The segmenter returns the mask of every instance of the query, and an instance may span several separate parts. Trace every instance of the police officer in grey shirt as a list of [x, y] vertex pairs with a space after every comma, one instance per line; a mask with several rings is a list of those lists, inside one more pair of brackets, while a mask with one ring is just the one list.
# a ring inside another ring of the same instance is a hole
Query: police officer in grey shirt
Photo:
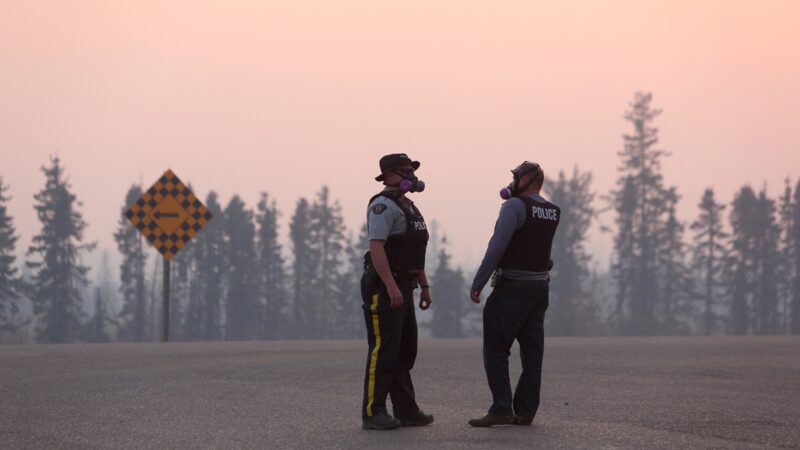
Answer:
[[[386, 155], [379, 162], [381, 173], [375, 180], [383, 182], [386, 188], [371, 198], [368, 205], [367, 218], [369, 249], [365, 257], [361, 286], [364, 314], [369, 344], [364, 384], [364, 395], [362, 407], [362, 425], [364, 429], [386, 430], [404, 426], [424, 426], [433, 422], [433, 416], [423, 413], [417, 404], [410, 373], [416, 359], [417, 347], [417, 324], [415, 314], [413, 290], [417, 287], [421, 288], [419, 307], [423, 310], [429, 309], [432, 301], [424, 266], [428, 234], [424, 218], [411, 200], [406, 197], [406, 193], [424, 191], [424, 183], [413, 174], [420, 164], [402, 153]], [[386, 396], [391, 396], [394, 417], [388, 414], [386, 407]]]
[[[503, 204], [488, 248], [470, 289], [470, 296], [473, 302], [480, 303], [480, 293], [494, 273], [494, 288], [486, 303], [483, 313], [483, 345], [484, 365], [493, 399], [493, 403], [484, 417], [470, 420], [468, 424], [477, 427], [508, 424], [531, 425], [539, 405], [544, 338], [543, 324], [545, 313], [549, 303], [549, 270], [553, 267], [550, 257], [553, 238], [560, 219], [560, 209], [539, 195], [545, 178], [540, 165], [526, 161], [513, 170], [513, 182], [500, 193], [507, 201]], [[512, 397], [508, 368], [508, 355], [515, 339], [519, 342], [522, 372]]]

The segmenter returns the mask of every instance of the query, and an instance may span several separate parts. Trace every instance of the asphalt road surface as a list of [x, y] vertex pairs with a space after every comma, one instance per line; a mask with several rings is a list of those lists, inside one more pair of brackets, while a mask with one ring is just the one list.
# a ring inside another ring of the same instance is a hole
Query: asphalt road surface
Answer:
[[[771, 448], [800, 448], [800, 337], [675, 337], [667, 338], [547, 338], [541, 407], [532, 427], [469, 428], [466, 420], [483, 415], [491, 400], [482, 367], [480, 340], [423, 340], [413, 374], [420, 406], [436, 416], [433, 426], [386, 431], [362, 431], [359, 412], [367, 343], [358, 341], [314, 342], [251, 342], [29, 346], [0, 346], [0, 448], [460, 448]], [[515, 349], [511, 361], [513, 382], [520, 368]]]

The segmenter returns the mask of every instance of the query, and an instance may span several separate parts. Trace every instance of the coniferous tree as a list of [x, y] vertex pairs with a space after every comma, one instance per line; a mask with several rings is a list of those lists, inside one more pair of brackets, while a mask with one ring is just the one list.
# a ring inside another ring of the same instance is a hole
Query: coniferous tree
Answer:
[[2, 342], [2, 333], [13, 330], [18, 326], [13, 322], [13, 318], [19, 311], [18, 301], [21, 297], [22, 284], [15, 264], [16, 260], [15, 251], [16, 242], [18, 238], [15, 234], [12, 218], [8, 213], [6, 203], [11, 199], [5, 195], [8, 189], [0, 177], [0, 342]]
[[186, 339], [212, 341], [222, 338], [222, 300], [225, 294], [223, 283], [226, 270], [228, 253], [225, 238], [225, 217], [218, 199], [216, 192], [212, 191], [207, 195], [205, 204], [208, 210], [214, 217], [196, 237], [190, 252], [193, 263], [191, 267], [189, 294], [186, 309]]
[[187, 275], [186, 301], [184, 311], [185, 322], [183, 328], [183, 336], [185, 340], [199, 340], [203, 339], [204, 324], [203, 320], [202, 307], [204, 299], [200, 283], [204, 277], [199, 275], [198, 269], [202, 236], [206, 230], [203, 230], [203, 232], [196, 236], [191, 243], [181, 250], [185, 259], [184, 263], [187, 271]]
[[83, 234], [86, 224], [77, 208], [81, 205], [70, 191], [70, 186], [65, 177], [59, 158], [53, 156], [50, 167], [42, 167], [46, 180], [44, 188], [34, 196], [36, 202], [34, 206], [42, 226], [40, 234], [36, 235], [28, 251], [28, 257], [39, 257], [26, 263], [34, 272], [32, 277], [34, 312], [37, 316], [37, 339], [41, 342], [59, 343], [75, 341], [80, 338], [82, 329], [81, 319], [84, 314], [81, 308], [82, 301], [81, 290], [88, 285], [87, 274], [90, 268], [80, 263], [80, 252], [93, 249], [94, 244], [83, 244]]
[[114, 324], [112, 319], [108, 315], [106, 302], [101, 293], [99, 286], [95, 291], [95, 296], [94, 313], [91, 319], [86, 325], [86, 341], [94, 343], [106, 343], [111, 341], [111, 340], [106, 330]]
[[659, 279], [664, 280], [661, 292], [662, 297], [655, 307], [655, 313], [660, 332], [664, 334], [685, 334], [689, 332], [688, 323], [692, 316], [695, 296], [693, 280], [688, 267], [686, 246], [683, 240], [684, 224], [677, 219], [676, 206], [679, 199], [675, 188], [670, 188], [665, 193], [664, 202], [667, 216], [659, 238], [660, 244], [657, 248], [657, 263]]
[[363, 336], [364, 322], [362, 308], [363, 303], [360, 289], [361, 277], [363, 273], [365, 246], [367, 240], [365, 224], [358, 239], [353, 239], [351, 235], [346, 241], [343, 257], [344, 261], [343, 268], [336, 276], [334, 287], [339, 299], [336, 303], [338, 320], [334, 332], [333, 337], [341, 339], [346, 338], [357, 338]]
[[425, 264], [426, 272], [431, 274], [436, 271], [438, 262], [440, 255], [440, 245], [441, 239], [439, 235], [439, 224], [437, 220], [432, 219], [429, 226], [430, 233], [427, 250], [426, 251], [426, 260]]
[[591, 329], [587, 330], [586, 334], [595, 335], [603, 335], [618, 331], [618, 326], [613, 319], [615, 314], [614, 294], [614, 283], [611, 271], [601, 271], [594, 267], [591, 271], [588, 281], [588, 288], [587, 290], [589, 298], [588, 302], [594, 306], [595, 320]]
[[194, 262], [192, 253], [193, 247], [193, 241], [189, 241], [171, 261], [170, 268], [170, 340], [176, 341], [183, 340], [191, 340], [189, 332], [188, 313], [188, 306], [191, 295], [191, 275], [192, 267]]
[[202, 315], [204, 324], [203, 335], [203, 340], [218, 340], [222, 338], [222, 312], [223, 306], [222, 301], [224, 294], [224, 276], [229, 263], [227, 259], [224, 224], [226, 219], [220, 203], [218, 202], [216, 193], [210, 192], [207, 197], [206, 207], [218, 220], [209, 222], [203, 231], [205, 236], [204, 243], [205, 247], [202, 255], [203, 259], [198, 262], [198, 271], [202, 276], [203, 280], [201, 284], [204, 298], [202, 306]]
[[[468, 291], [462, 299], [462, 318], [461, 322], [462, 328], [462, 335], [465, 337], [481, 337], [483, 329], [482, 311], [482, 307], [471, 307], [472, 303], [468, 300], [469, 294], [470, 283], [474, 278], [477, 271], [477, 266], [472, 273], [462, 271], [462, 275], [464, 280], [464, 288]], [[433, 294], [435, 300], [438, 304], [438, 292]], [[438, 265], [433, 272], [438, 269]]]
[[105, 305], [110, 317], [116, 317], [116, 306], [115, 295], [117, 291], [113, 278], [109, 254], [107, 250], [103, 250], [97, 276], [96, 283], [97, 287], [100, 291], [101, 296], [104, 300]]
[[318, 338], [329, 338], [341, 333], [343, 326], [348, 320], [350, 315], [346, 302], [347, 294], [337, 291], [336, 281], [340, 275], [345, 255], [346, 240], [341, 207], [337, 201], [331, 201], [329, 189], [323, 185], [310, 209], [310, 247], [315, 256], [314, 261], [318, 264], [314, 267], [316, 275], [313, 279], [314, 295], [313, 299], [314, 321], [312, 325], [313, 337]]
[[704, 334], [709, 335], [713, 333], [720, 319], [720, 314], [716, 311], [720, 303], [719, 295], [723, 288], [721, 279], [726, 250], [724, 244], [729, 236], [723, 229], [723, 214], [726, 206], [716, 202], [713, 189], [707, 187], [698, 206], [700, 210], [699, 216], [691, 225], [694, 235], [693, 267], [703, 291], [700, 296], [702, 303], [702, 329]]
[[726, 270], [726, 277], [730, 288], [731, 314], [731, 322], [733, 334], [771, 334], [779, 331], [778, 296], [778, 275], [780, 271], [780, 256], [779, 251], [780, 229], [776, 219], [775, 201], [767, 197], [765, 188], [757, 196], [750, 186], [745, 186], [737, 194], [734, 200], [730, 218], [732, 231], [731, 251]]
[[120, 266], [120, 289], [123, 298], [122, 309], [120, 315], [121, 322], [120, 337], [126, 340], [137, 342], [150, 340], [151, 319], [148, 309], [148, 302], [146, 288], [145, 268], [147, 260], [143, 239], [140, 233], [130, 222], [125, 215], [128, 208], [142, 196], [142, 188], [135, 185], [128, 190], [114, 238], [122, 258]]
[[[178, 255], [179, 262], [178, 269], [178, 277], [180, 281], [182, 308], [182, 317], [183, 321], [181, 335], [184, 340], [203, 340], [204, 320], [202, 312], [202, 307], [204, 300], [200, 283], [203, 279], [198, 273], [198, 266], [202, 244], [198, 244], [202, 239], [207, 230], [205, 229], [197, 235], [184, 247]], [[193, 186], [189, 183], [187, 187], [190, 191], [194, 191]]]
[[164, 260], [159, 254], [152, 259], [152, 274], [149, 280], [150, 282], [146, 289], [148, 292], [149, 316], [151, 319], [149, 322], [149, 335], [155, 338], [160, 337], [162, 330], [162, 321], [163, 317], [161, 312], [163, 305], [163, 266]]
[[800, 178], [796, 186], [792, 189], [791, 179], [786, 178], [784, 193], [780, 199], [780, 214], [779, 218], [781, 231], [780, 251], [779, 292], [780, 296], [781, 332], [791, 334], [800, 334]]
[[[119, 316], [117, 312], [116, 301], [116, 294], [118, 290], [114, 283], [108, 250], [104, 250], [101, 257], [101, 261], [98, 270], [95, 291], [95, 304], [98, 296], [102, 301], [107, 323], [105, 330], [108, 334], [110, 341], [114, 341], [118, 338], [120, 330]], [[97, 313], [97, 304], [89, 305]]]
[[633, 330], [630, 301], [633, 294], [633, 287], [637, 270], [634, 249], [634, 215], [636, 208], [634, 185], [631, 177], [627, 177], [620, 192], [614, 197], [614, 205], [617, 215], [615, 220], [617, 225], [617, 233], [614, 238], [614, 259], [611, 267], [611, 271], [616, 287], [616, 298], [613, 316], [616, 328], [620, 334], [632, 334]]
[[225, 226], [227, 249], [228, 249], [226, 279], [227, 292], [225, 306], [226, 316], [225, 337], [229, 340], [258, 339], [264, 326], [260, 323], [262, 312], [258, 300], [258, 288], [256, 276], [255, 230], [252, 211], [248, 210], [243, 202], [238, 196], [234, 195], [225, 210]]
[[790, 219], [787, 220], [787, 253], [790, 261], [789, 268], [789, 276], [791, 289], [790, 304], [791, 315], [790, 326], [791, 334], [796, 335], [800, 334], [800, 178], [794, 189], [793, 200], [790, 210]]
[[558, 231], [554, 240], [551, 258], [554, 262], [552, 274], [550, 311], [547, 316], [547, 326], [549, 334], [558, 335], [576, 335], [585, 334], [595, 327], [596, 315], [595, 306], [587, 301], [590, 297], [587, 290], [590, 273], [589, 268], [590, 257], [585, 247], [589, 228], [595, 213], [593, 205], [594, 195], [591, 191], [592, 175], [588, 172], [580, 172], [576, 167], [569, 179], [563, 171], [559, 173], [558, 178], [545, 184], [546, 193], [552, 202], [560, 206], [562, 212]]
[[775, 201], [767, 197], [766, 188], [763, 188], [758, 196], [756, 215], [754, 222], [755, 227], [753, 231], [757, 253], [756, 252], [757, 270], [756, 321], [754, 329], [756, 334], [771, 334], [779, 331], [779, 315], [778, 311], [779, 297], [778, 289], [780, 266], [779, 244], [780, 240], [780, 228], [776, 218]]
[[658, 129], [651, 124], [661, 111], [651, 108], [651, 94], [637, 93], [624, 117], [634, 128], [633, 134], [624, 135], [624, 149], [618, 154], [621, 158], [620, 175], [613, 198], [619, 226], [615, 240], [615, 260], [613, 272], [618, 286], [618, 306], [621, 331], [627, 334], [652, 334], [664, 332], [664, 318], [659, 316], [659, 312], [664, 311], [664, 284], [671, 282], [660, 277], [665, 270], [662, 256], [665, 252], [663, 238], [668, 220], [670, 190], [665, 188], [661, 171], [661, 159], [668, 154], [655, 146], [658, 142]]
[[[362, 263], [363, 263], [365, 254], [369, 249], [369, 240], [367, 223], [365, 221], [360, 228], [358, 239], [354, 243], [354, 250], [360, 255]], [[358, 275], [360, 280], [362, 274], [361, 270]], [[363, 264], [362, 265], [361, 269], [363, 269]]]
[[789, 333], [789, 327], [790, 303], [791, 298], [792, 282], [791, 275], [792, 271], [791, 242], [792, 237], [790, 235], [791, 228], [792, 190], [790, 179], [786, 178], [785, 183], [784, 194], [780, 197], [779, 222], [781, 236], [779, 252], [780, 256], [780, 262], [779, 266], [780, 270], [778, 274], [779, 282], [778, 290], [779, 294], [780, 313], [780, 327], [781, 333]]
[[316, 322], [314, 314], [314, 300], [315, 296], [313, 286], [317, 275], [315, 271], [316, 258], [311, 246], [311, 227], [310, 206], [306, 198], [300, 198], [297, 203], [290, 225], [290, 236], [294, 258], [292, 266], [293, 288], [293, 312], [295, 327], [295, 337], [309, 337], [313, 335], [312, 327]]
[[750, 332], [752, 306], [755, 302], [756, 271], [757, 263], [755, 258], [756, 250], [755, 238], [752, 233], [754, 220], [754, 216], [757, 211], [757, 196], [750, 186], [743, 186], [734, 198], [730, 214], [731, 233], [730, 250], [726, 263], [725, 280], [729, 290], [728, 294], [730, 298], [730, 316], [731, 332], [736, 335], [744, 335]]
[[260, 299], [264, 309], [263, 328], [263, 336], [267, 339], [281, 339], [287, 334], [288, 306], [289, 295], [286, 288], [286, 275], [285, 264], [278, 238], [278, 218], [280, 214], [278, 210], [274, 199], [270, 202], [267, 193], [262, 193], [257, 208], [258, 213], [256, 217], [257, 227], [257, 248], [258, 268], [257, 273]]
[[432, 310], [433, 316], [430, 323], [432, 335], [438, 338], [454, 338], [463, 336], [462, 317], [465, 315], [463, 305], [465, 301], [466, 283], [462, 270], [450, 267], [452, 256], [448, 254], [446, 246], [447, 242], [446, 237], [442, 237], [438, 264], [430, 282], [432, 291], [435, 295], [435, 306]]

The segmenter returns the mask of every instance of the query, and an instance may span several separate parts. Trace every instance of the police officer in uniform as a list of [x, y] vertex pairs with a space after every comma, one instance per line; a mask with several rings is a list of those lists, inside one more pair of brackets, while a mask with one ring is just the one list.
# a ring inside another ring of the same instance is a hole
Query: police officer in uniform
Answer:
[[[484, 365], [493, 400], [487, 414], [482, 418], [470, 420], [469, 424], [476, 427], [510, 424], [531, 425], [539, 405], [544, 338], [543, 323], [549, 295], [549, 270], [553, 267], [550, 257], [553, 238], [560, 219], [560, 208], [539, 195], [545, 177], [540, 165], [525, 161], [512, 171], [514, 181], [500, 193], [507, 201], [503, 204], [488, 248], [470, 289], [472, 302], [480, 303], [480, 294], [493, 272], [493, 290], [483, 310], [483, 347]], [[508, 357], [514, 340], [519, 341], [522, 372], [512, 397], [508, 367]]]
[[[413, 367], [417, 351], [417, 324], [415, 314], [413, 290], [417, 287], [421, 288], [419, 308], [426, 311], [431, 305], [431, 294], [424, 268], [428, 232], [422, 214], [407, 197], [406, 193], [424, 191], [424, 183], [413, 174], [420, 164], [402, 153], [385, 155], [379, 162], [381, 173], [375, 179], [384, 183], [385, 189], [370, 199], [367, 214], [369, 249], [364, 259], [364, 272], [361, 284], [364, 314], [368, 335], [369, 350], [367, 356], [362, 412], [363, 428], [384, 430], [405, 426], [424, 426], [433, 422], [433, 417], [421, 411], [416, 402], [410, 371]], [[394, 418], [386, 409], [386, 395], [391, 397]]]

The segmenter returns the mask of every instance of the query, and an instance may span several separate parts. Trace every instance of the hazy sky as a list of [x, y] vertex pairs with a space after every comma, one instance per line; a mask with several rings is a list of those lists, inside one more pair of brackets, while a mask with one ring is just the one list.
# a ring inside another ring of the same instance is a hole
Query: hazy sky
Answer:
[[[800, 177], [800, 1], [620, 1], [546, 2], [520, 1], [215, 1], [0, 1], [0, 175], [11, 188], [10, 209], [21, 238], [17, 252], [22, 255], [38, 227], [31, 200], [44, 182], [39, 168], [54, 153], [62, 158], [89, 225], [87, 237], [113, 249], [112, 236], [127, 189], [134, 182], [152, 183], [167, 167], [195, 186], [199, 198], [215, 188], [225, 202], [237, 192], [253, 207], [261, 190], [273, 194], [284, 214], [282, 234], [299, 196], [311, 197], [325, 183], [343, 206], [348, 225], [355, 229], [362, 223], [367, 199], [380, 188], [374, 179], [381, 154], [402, 151], [423, 162], [418, 175], [428, 183], [428, 191], [414, 197], [428, 220], [437, 219], [450, 239], [456, 259], [475, 266], [483, 254], [501, 201], [496, 191], [510, 179], [509, 170], [525, 159], [539, 161], [549, 176], [577, 165], [594, 173], [596, 191], [601, 194], [613, 187], [623, 133], [630, 131], [622, 116], [636, 90], [653, 91], [655, 105], [664, 111], [658, 122], [662, 147], [673, 154], [664, 163], [665, 181], [679, 186], [682, 219], [691, 220], [704, 187], [714, 186], [725, 203], [745, 181], [778, 195], [787, 176]], [[611, 236], [594, 233], [590, 246], [603, 266], [607, 263]], [[613, 216], [606, 214], [600, 221], [610, 225]]]

